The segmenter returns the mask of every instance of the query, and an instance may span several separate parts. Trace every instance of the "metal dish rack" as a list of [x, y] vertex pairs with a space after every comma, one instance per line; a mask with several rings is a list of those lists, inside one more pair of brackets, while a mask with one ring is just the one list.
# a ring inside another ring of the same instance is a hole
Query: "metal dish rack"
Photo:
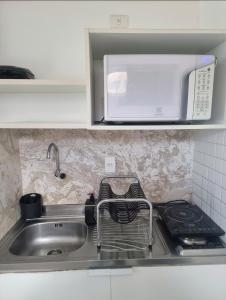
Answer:
[[[97, 229], [96, 236], [98, 249], [108, 252], [118, 252], [143, 251], [151, 248], [152, 244], [152, 205], [146, 198], [139, 181], [137, 177], [131, 176], [121, 176], [117, 177], [106, 177], [102, 179], [100, 186], [97, 208]], [[116, 179], [124, 180], [133, 179], [136, 183], [131, 183], [127, 192], [122, 195], [118, 195], [113, 192], [111, 186], [108, 182], [109, 179], [113, 180]]]

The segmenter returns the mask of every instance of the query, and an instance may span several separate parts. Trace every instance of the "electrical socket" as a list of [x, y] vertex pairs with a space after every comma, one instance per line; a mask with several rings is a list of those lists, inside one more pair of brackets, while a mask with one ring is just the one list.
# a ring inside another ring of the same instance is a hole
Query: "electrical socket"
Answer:
[[110, 18], [110, 22], [111, 28], [128, 28], [129, 24], [129, 16], [127, 15], [111, 15]]
[[116, 167], [115, 157], [105, 157], [105, 172], [108, 173], [115, 173], [115, 165]]

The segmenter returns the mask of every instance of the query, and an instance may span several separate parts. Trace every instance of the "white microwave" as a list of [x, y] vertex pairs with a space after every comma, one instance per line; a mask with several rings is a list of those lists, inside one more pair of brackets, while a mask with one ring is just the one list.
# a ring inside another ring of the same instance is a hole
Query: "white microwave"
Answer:
[[211, 118], [213, 88], [216, 57], [212, 55], [168, 55], [162, 54], [158, 55], [147, 54], [137, 55], [104, 55], [104, 117], [105, 121], [116, 122], [157, 122], [207, 120]]

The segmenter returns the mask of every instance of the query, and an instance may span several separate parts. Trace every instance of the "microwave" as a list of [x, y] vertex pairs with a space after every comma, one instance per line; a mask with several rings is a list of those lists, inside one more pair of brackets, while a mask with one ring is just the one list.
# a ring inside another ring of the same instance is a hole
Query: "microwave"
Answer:
[[214, 74], [216, 63], [216, 57], [212, 55], [208, 55], [144, 54], [126, 55], [104, 55], [104, 121], [109, 122], [165, 122], [176, 121], [209, 120], [211, 117]]

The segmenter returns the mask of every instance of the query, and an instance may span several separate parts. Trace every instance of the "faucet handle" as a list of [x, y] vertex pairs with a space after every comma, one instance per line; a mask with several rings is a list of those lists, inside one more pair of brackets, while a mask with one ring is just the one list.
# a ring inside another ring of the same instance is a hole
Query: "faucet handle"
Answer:
[[60, 179], [64, 179], [66, 176], [66, 174], [61, 172], [61, 170], [57, 169], [55, 173], [55, 176]]
[[65, 173], [60, 173], [60, 177], [61, 179], [65, 179], [66, 175]]

